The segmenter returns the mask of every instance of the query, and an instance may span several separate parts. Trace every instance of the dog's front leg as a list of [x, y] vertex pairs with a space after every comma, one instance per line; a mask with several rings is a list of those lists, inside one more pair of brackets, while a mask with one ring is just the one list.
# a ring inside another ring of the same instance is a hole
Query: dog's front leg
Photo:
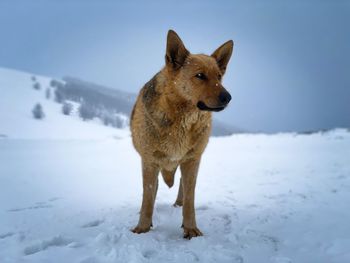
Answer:
[[138, 233], [144, 233], [149, 231], [152, 225], [152, 217], [153, 213], [154, 203], [156, 196], [158, 185], [158, 178], [159, 168], [156, 166], [143, 161], [142, 163], [143, 181], [143, 196], [142, 203], [138, 225], [131, 232]]
[[200, 160], [201, 159], [192, 159], [185, 162], [180, 165], [182, 175], [183, 195], [183, 218], [184, 238], [192, 239], [192, 237], [201, 236], [203, 235], [201, 231], [197, 228], [196, 222], [194, 205], [195, 191], [196, 181]]

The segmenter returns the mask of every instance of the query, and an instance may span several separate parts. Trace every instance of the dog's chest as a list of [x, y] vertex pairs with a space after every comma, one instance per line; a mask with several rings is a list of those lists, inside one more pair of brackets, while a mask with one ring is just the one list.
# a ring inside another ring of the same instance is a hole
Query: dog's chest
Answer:
[[167, 156], [170, 161], [178, 161], [182, 159], [187, 153], [193, 149], [201, 138], [201, 134], [205, 129], [209, 127], [209, 123], [205, 122], [202, 114], [198, 112], [194, 112], [177, 117], [170, 121], [171, 125], [163, 130], [160, 142], [162, 150], [166, 153]]

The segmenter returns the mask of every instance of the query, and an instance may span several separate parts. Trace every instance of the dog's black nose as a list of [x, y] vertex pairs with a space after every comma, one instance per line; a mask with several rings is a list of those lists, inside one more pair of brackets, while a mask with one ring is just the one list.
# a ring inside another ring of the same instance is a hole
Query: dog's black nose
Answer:
[[227, 91], [222, 91], [221, 93], [220, 91], [219, 97], [219, 101], [223, 104], [228, 104], [230, 101], [232, 97], [231, 96]]

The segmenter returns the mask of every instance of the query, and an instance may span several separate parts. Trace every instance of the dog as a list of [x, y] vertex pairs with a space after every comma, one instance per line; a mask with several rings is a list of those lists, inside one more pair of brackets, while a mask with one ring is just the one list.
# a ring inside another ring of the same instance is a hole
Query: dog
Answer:
[[167, 39], [165, 66], [151, 80], [144, 85], [139, 94], [131, 115], [131, 129], [133, 145], [141, 157], [142, 163], [143, 189], [143, 196], [139, 220], [137, 226], [130, 231], [137, 233], [144, 233], [149, 231], [152, 226], [152, 217], [158, 186], [158, 175], [160, 171], [165, 182], [171, 188], [174, 183], [174, 177], [177, 167], [180, 167], [181, 173], [180, 184], [177, 199], [174, 205], [183, 207], [183, 237], [188, 239], [203, 235], [196, 223], [194, 202], [196, 181], [202, 153], [205, 149], [211, 132], [212, 112], [223, 111], [231, 100], [231, 96], [221, 83], [233, 50], [233, 41], [229, 40], [218, 48], [211, 56], [200, 54], [192, 54], [187, 50], [182, 41], [175, 31], [169, 29]]

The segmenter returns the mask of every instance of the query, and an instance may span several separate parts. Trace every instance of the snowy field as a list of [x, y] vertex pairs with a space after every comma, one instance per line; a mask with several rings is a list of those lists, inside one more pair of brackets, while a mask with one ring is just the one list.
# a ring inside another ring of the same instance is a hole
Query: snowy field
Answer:
[[210, 262], [335, 263], [350, 263], [350, 133], [344, 129], [329, 132], [306, 135], [287, 134], [271, 135], [234, 135], [230, 137], [211, 138], [202, 160], [196, 192], [197, 223], [205, 236], [186, 240], [182, 238], [181, 219], [181, 208], [172, 207], [176, 197], [178, 184], [169, 190], [162, 181], [157, 197], [153, 223], [154, 227], [149, 233], [137, 235], [128, 231], [137, 223], [141, 197], [140, 159], [133, 149], [129, 135], [116, 139], [103, 132], [101, 138], [85, 139], [18, 139], [9, 137], [0, 140], [0, 262], [57, 262], [100, 263], [107, 262]]

